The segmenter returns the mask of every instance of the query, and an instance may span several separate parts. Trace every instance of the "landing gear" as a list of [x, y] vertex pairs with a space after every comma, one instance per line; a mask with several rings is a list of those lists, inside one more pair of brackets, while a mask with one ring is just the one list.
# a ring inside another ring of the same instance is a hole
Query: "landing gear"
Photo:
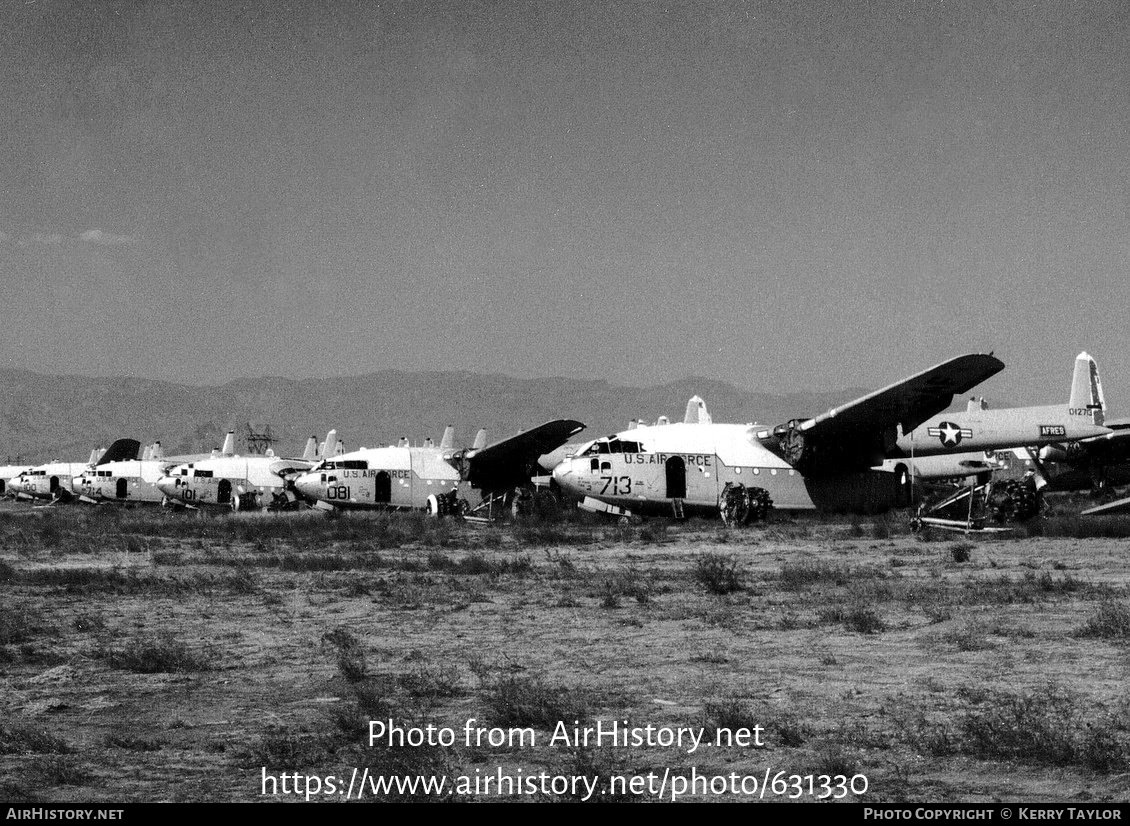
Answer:
[[253, 491], [234, 493], [231, 498], [231, 507], [233, 511], [251, 511], [258, 508], [258, 495]]
[[[1026, 521], [1038, 515], [1041, 509], [1041, 500], [1033, 476], [1022, 480], [1009, 480], [998, 484], [991, 481], [960, 487], [948, 496], [935, 503], [920, 505], [911, 521], [911, 530], [916, 532], [927, 526], [964, 531], [991, 531], [1010, 530], [1007, 526]], [[987, 527], [990, 522], [1002, 527]]]
[[758, 487], [747, 487], [743, 484], [726, 483], [720, 496], [719, 508], [722, 521], [728, 525], [741, 525], [765, 520], [772, 503], [768, 491]]
[[459, 498], [456, 491], [452, 490], [446, 493], [429, 495], [425, 508], [427, 514], [434, 517], [447, 516], [458, 516], [468, 512], [469, 506], [466, 500]]
[[998, 524], [1024, 522], [1038, 515], [1040, 511], [1039, 495], [1036, 489], [1034, 477], [1023, 480], [1009, 480], [1000, 485], [994, 486], [988, 497], [988, 509], [992, 519]]
[[554, 492], [544, 487], [540, 487], [532, 490], [528, 488], [517, 488], [513, 493], [510, 506], [511, 515], [516, 518], [533, 517], [544, 519], [559, 516], [562, 508], [560, 500]]

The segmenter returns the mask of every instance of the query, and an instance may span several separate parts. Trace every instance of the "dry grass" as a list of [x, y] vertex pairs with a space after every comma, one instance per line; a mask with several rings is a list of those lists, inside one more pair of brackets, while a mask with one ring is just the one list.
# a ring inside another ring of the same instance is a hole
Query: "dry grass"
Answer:
[[[748, 530], [723, 529], [713, 521], [611, 525], [584, 517], [483, 528], [406, 516], [320, 518], [305, 514], [216, 518], [137, 511], [99, 521], [86, 512], [60, 509], [40, 518], [0, 505], [0, 795], [16, 800], [259, 800], [261, 768], [348, 776], [352, 769], [443, 774], [581, 772], [600, 777], [605, 799], [651, 799], [650, 794], [612, 794], [615, 774], [763, 774], [764, 768], [868, 775], [871, 802], [1108, 799], [1124, 795], [1130, 705], [1125, 701], [1130, 565], [1121, 539], [1066, 536], [1086, 528], [1069, 521], [1045, 524], [1043, 537], [921, 541], [894, 514], [875, 520], [777, 518]], [[616, 720], [635, 726], [763, 727], [764, 749], [704, 745], [693, 755], [677, 747], [549, 745], [555, 725]], [[532, 727], [539, 735], [535, 746], [369, 747], [368, 721], [391, 719], [406, 725]], [[1118, 522], [1090, 530], [1117, 535]], [[497, 799], [493, 792], [456, 799]], [[575, 799], [570, 792], [537, 799]]]

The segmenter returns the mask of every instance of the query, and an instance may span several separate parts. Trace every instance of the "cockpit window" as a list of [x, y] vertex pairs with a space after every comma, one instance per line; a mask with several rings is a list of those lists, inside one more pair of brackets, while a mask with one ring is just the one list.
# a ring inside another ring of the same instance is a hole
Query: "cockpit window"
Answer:
[[621, 442], [623, 453], [640, 453], [641, 451], [639, 443], [632, 441], [623, 441]]
[[327, 460], [319, 466], [319, 470], [328, 470], [345, 469], [364, 470], [368, 469], [368, 464], [366, 460]]
[[207, 470], [196, 469], [194, 472], [194, 476], [198, 478], [202, 477], [207, 478], [213, 477], [213, 471]]

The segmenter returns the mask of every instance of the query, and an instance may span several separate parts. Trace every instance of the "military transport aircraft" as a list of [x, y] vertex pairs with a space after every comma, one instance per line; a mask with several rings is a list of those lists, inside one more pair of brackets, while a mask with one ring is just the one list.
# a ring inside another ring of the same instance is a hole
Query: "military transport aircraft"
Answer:
[[[201, 506], [222, 506], [234, 510], [279, 509], [298, 504], [298, 497], [292, 486], [294, 476], [313, 467], [319, 460], [315, 439], [311, 437], [301, 458], [281, 458], [269, 450], [264, 454], [239, 455], [235, 453], [233, 432], [229, 431], [222, 449], [203, 459], [177, 465], [156, 481], [157, 488], [164, 494], [166, 504], [194, 508]], [[331, 429], [322, 445], [323, 455], [336, 453], [339, 445], [336, 432]]]
[[1041, 481], [1046, 481], [1050, 490], [1090, 490], [1099, 496], [1111, 487], [1130, 484], [1130, 419], [1107, 419], [1104, 423], [1112, 432], [1071, 443], [1050, 445], [1040, 449], [1035, 458], [1027, 457]]
[[880, 467], [896, 473], [904, 486], [912, 481], [985, 475], [1012, 463], [1010, 454], [1002, 452], [1013, 448], [1036, 449], [1045, 447], [1067, 453], [1067, 445], [1092, 443], [1097, 451], [1113, 433], [1105, 424], [1105, 402], [1096, 361], [1083, 351], [1076, 357], [1069, 397], [1067, 404], [994, 409], [989, 409], [982, 399], [970, 399], [966, 411], [941, 414], [898, 439], [896, 449]]
[[121, 504], [151, 503], [160, 505], [166, 496], [157, 485], [158, 480], [174, 465], [206, 459], [210, 454], [174, 456], [164, 456], [160, 441], [144, 448], [141, 457], [108, 462], [87, 468], [81, 475], [74, 480], [73, 490], [81, 502], [92, 504], [112, 503]]
[[44, 499], [52, 501], [70, 501], [75, 493], [75, 482], [88, 468], [136, 456], [141, 443], [133, 439], [117, 439], [105, 452], [95, 448], [87, 462], [53, 462], [33, 467], [10, 480], [8, 489], [19, 498]]
[[10, 491], [9, 484], [14, 478], [31, 469], [32, 466], [24, 465], [8, 465], [6, 466], [0, 466], [0, 497], [14, 495], [14, 492]]
[[704, 420], [638, 427], [587, 443], [553, 469], [552, 477], [563, 491], [579, 500], [582, 508], [626, 515], [648, 511], [682, 516], [685, 509], [720, 511], [727, 521], [743, 521], [763, 515], [770, 503], [780, 508], [874, 511], [896, 504], [901, 494], [895, 473], [871, 470], [894, 450], [900, 432], [910, 432], [950, 404], [954, 395], [965, 392], [1005, 367], [993, 354], [969, 354], [954, 358], [814, 418], [794, 420], [772, 429], [746, 424], [716, 424], [706, 416]]
[[423, 509], [434, 515], [463, 513], [472, 505], [459, 495], [469, 487], [479, 491], [482, 499], [475, 508], [490, 511], [513, 507], [516, 500], [521, 502], [529, 490], [539, 457], [552, 451], [585, 427], [578, 421], [559, 419], [487, 445], [484, 431], [480, 431], [472, 448], [458, 450], [454, 447], [452, 429], [448, 428], [438, 446], [409, 446], [404, 439], [396, 446], [358, 450], [325, 460], [309, 472], [298, 477], [294, 484], [301, 495], [325, 508], [362, 509]]

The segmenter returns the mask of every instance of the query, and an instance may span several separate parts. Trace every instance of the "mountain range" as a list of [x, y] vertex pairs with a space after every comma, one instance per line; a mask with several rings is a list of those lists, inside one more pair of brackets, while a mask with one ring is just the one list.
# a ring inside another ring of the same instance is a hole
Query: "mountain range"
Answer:
[[0, 369], [0, 463], [85, 460], [93, 446], [105, 446], [118, 437], [133, 437], [145, 444], [160, 439], [166, 454], [206, 451], [219, 445], [228, 429], [243, 437], [248, 425], [258, 432], [269, 426], [278, 455], [297, 455], [310, 434], [321, 439], [330, 428], [336, 428], [348, 450], [394, 443], [404, 435], [416, 445], [428, 437], [438, 440], [446, 425], [455, 425], [457, 445], [469, 445], [480, 426], [488, 429], [488, 442], [556, 418], [577, 419], [587, 424], [586, 437], [596, 437], [624, 429], [633, 418], [653, 423], [661, 414], [680, 422], [690, 396], [703, 396], [714, 421], [751, 422], [774, 425], [792, 418], [814, 415], [868, 392], [859, 388], [785, 395], [752, 393], [714, 379], [686, 378], [646, 389], [612, 384], [605, 381], [556, 378], [520, 379], [497, 374], [383, 371], [362, 376], [316, 379], [250, 378], [216, 386], [198, 386], [138, 378], [101, 378], [47, 375], [23, 370]]

